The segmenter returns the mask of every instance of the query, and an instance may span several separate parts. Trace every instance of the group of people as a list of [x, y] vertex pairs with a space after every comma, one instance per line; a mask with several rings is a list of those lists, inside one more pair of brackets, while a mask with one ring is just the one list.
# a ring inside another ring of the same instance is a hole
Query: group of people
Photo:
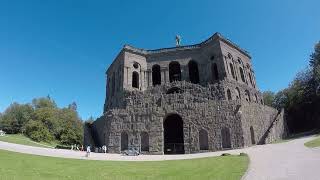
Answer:
[[81, 147], [79, 145], [75, 144], [73, 145], [71, 145], [71, 150], [84, 151], [84, 147], [82, 144]]
[[[82, 144], [80, 150], [78, 145], [77, 147], [76, 143], [75, 145], [71, 145], [71, 150], [72, 150], [84, 151], [84, 147]], [[88, 145], [86, 149], [86, 157], [89, 157], [91, 153], [91, 145]], [[106, 145], [102, 145], [104, 146], [100, 147], [98, 151], [101, 149], [103, 153], [107, 154], [105, 153], [107, 153], [107, 149]]]

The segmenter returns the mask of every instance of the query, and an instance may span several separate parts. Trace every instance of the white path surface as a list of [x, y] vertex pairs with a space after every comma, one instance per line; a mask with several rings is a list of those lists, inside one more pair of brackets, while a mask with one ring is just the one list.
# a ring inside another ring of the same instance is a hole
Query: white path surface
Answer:
[[187, 159], [216, 156], [219, 156], [223, 153], [238, 154], [242, 152], [249, 154], [250, 160], [250, 164], [248, 170], [242, 179], [246, 180], [319, 180], [320, 178], [320, 153], [320, 148], [308, 148], [303, 145], [306, 142], [313, 139], [315, 137], [306, 137], [294, 140], [289, 142], [277, 144], [271, 144], [260, 146], [256, 146], [243, 149], [195, 154], [175, 155], [151, 155], [129, 156], [124, 156], [117, 154], [112, 154], [92, 153], [90, 157], [86, 158], [84, 152], [80, 152], [67, 150], [53, 149], [27, 146], [9, 143], [0, 141], [0, 149], [23, 153], [47, 156], [79, 159], [102, 160], [127, 161], [155, 161], [170, 160]]

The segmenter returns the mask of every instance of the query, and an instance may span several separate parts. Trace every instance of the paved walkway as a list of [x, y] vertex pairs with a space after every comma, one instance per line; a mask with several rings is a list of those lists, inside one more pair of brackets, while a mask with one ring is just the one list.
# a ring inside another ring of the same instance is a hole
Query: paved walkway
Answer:
[[124, 156], [117, 154], [112, 154], [92, 153], [90, 157], [86, 158], [84, 152], [56, 149], [34, 147], [9, 143], [0, 141], [0, 149], [23, 153], [47, 156], [69, 158], [79, 159], [102, 160], [125, 161], [155, 161], [170, 160], [187, 159], [216, 156], [219, 156], [223, 153], [238, 154], [241, 152], [249, 153], [250, 161], [249, 169], [242, 179], [245, 180], [301, 180], [299, 179], [308, 180], [320, 180], [320, 175], [317, 170], [320, 168], [320, 148], [308, 148], [303, 145], [306, 142], [313, 139], [315, 137], [305, 137], [280, 144], [271, 144], [260, 146], [255, 146], [247, 148], [234, 150], [214, 152], [193, 154], [177, 155], [151, 155], [129, 156]]

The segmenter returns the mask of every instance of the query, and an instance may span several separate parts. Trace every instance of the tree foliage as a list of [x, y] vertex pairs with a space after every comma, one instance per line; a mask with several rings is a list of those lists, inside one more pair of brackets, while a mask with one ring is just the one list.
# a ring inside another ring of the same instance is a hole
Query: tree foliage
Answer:
[[27, 136], [36, 141], [50, 141], [55, 140], [59, 141], [64, 144], [81, 144], [83, 141], [83, 128], [82, 121], [79, 117], [75, 107], [77, 107], [75, 102], [71, 103], [67, 108], [58, 108], [55, 102], [49, 97], [44, 97], [33, 99], [31, 104], [22, 104], [14, 103], [10, 105], [0, 117], [0, 128], [1, 128], [8, 133], [25, 133]]
[[306, 69], [298, 73], [294, 79], [286, 89], [280, 91], [276, 94], [272, 103], [273, 106], [279, 109], [284, 108], [287, 114], [287, 118], [289, 129], [293, 132], [299, 132], [316, 128], [320, 128], [320, 98], [319, 92], [317, 95], [317, 90], [320, 85], [320, 42], [316, 44], [314, 52], [310, 57], [310, 66]]
[[266, 91], [262, 93], [263, 97], [263, 100], [265, 105], [272, 106], [273, 100], [274, 102], [275, 94], [275, 93], [271, 91]]

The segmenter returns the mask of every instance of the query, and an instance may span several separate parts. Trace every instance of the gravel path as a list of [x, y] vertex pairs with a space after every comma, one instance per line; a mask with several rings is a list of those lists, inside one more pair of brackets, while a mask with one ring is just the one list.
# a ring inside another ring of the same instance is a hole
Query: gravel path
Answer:
[[250, 164], [248, 170], [242, 179], [247, 180], [320, 180], [320, 173], [316, 171], [320, 169], [320, 148], [308, 148], [303, 145], [306, 142], [315, 138], [313, 137], [306, 137], [279, 144], [271, 144], [260, 146], [255, 146], [242, 149], [214, 152], [193, 154], [177, 155], [151, 155], [129, 156], [124, 156], [117, 154], [112, 154], [92, 153], [89, 158], [85, 157], [85, 153], [76, 151], [55, 149], [35, 147], [28, 146], [9, 143], [0, 141], [0, 149], [17, 152], [46, 156], [69, 158], [79, 159], [102, 160], [125, 161], [155, 161], [170, 160], [187, 159], [216, 156], [219, 156], [223, 153], [238, 154], [242, 152], [249, 154], [250, 160]]

